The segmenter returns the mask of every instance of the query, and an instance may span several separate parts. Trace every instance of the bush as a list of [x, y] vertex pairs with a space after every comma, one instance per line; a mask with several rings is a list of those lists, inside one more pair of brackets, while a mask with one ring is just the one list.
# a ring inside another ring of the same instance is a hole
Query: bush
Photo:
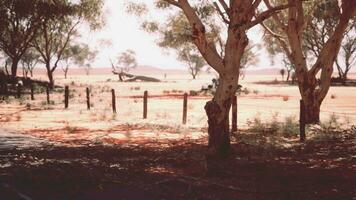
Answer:
[[134, 87], [130, 87], [130, 90], [136, 90], [137, 91], [141, 89], [140, 86], [136, 86]]
[[199, 93], [197, 91], [191, 90], [189, 92], [190, 97], [191, 96], [198, 96]]
[[295, 117], [294, 116], [292, 117], [287, 117], [285, 118], [285, 122], [281, 124], [281, 130], [284, 137], [297, 137], [299, 133], [299, 124]]
[[28, 103], [26, 105], [26, 110], [30, 110], [31, 109], [31, 105], [32, 104]]
[[339, 123], [339, 118], [334, 114], [332, 114], [326, 122], [323, 122], [318, 125], [314, 126], [312, 130], [314, 134], [315, 138], [314, 136], [313, 139], [319, 141], [323, 141], [332, 140], [336, 138], [342, 137], [343, 133], [342, 127], [344, 124], [343, 125], [340, 121]]
[[247, 95], [251, 92], [250, 91], [248, 88], [244, 88], [242, 91], [242, 94], [243, 92], [246, 96]]
[[327, 133], [333, 132], [341, 129], [342, 125], [343, 124], [339, 122], [339, 117], [338, 117], [333, 113], [326, 122], [321, 123], [320, 126], [322, 132]]
[[259, 116], [257, 116], [253, 118], [252, 121], [250, 120], [247, 121], [247, 125], [248, 125], [250, 131], [258, 133], [261, 133], [265, 131], [265, 125], [262, 121]]
[[282, 98], [284, 102], [285, 100], [285, 102], [289, 100], [289, 96], [283, 96]]
[[298, 136], [299, 132], [299, 124], [295, 117], [286, 117], [284, 121], [279, 123], [278, 118], [278, 113], [275, 113], [272, 117], [271, 121], [267, 122], [262, 122], [262, 121], [259, 116], [258, 116], [247, 122], [248, 128], [249, 126], [249, 131], [266, 135], [274, 135], [281, 136], [289, 138], [290, 137], [294, 137]]

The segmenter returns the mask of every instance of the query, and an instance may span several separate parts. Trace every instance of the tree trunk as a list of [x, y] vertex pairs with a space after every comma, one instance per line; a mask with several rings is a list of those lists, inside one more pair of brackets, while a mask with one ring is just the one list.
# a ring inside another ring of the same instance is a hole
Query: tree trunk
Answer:
[[290, 76], [290, 72], [292, 71], [288, 70], [287, 71], [287, 76], [286, 81], [289, 82]]
[[347, 78], [347, 74], [346, 73], [344, 74], [343, 75], [341, 79], [343, 85], [345, 86], [346, 84]]
[[48, 71], [49, 85], [52, 90], [54, 88], [54, 84], [53, 73], [50, 71]]
[[17, 71], [19, 60], [18, 58], [10, 58], [12, 59], [11, 74], [12, 77], [16, 77], [17, 75]]
[[31, 68], [30, 73], [31, 78], [33, 78], [33, 68], [32, 70]]
[[208, 121], [209, 129], [208, 127], [209, 141], [208, 145], [209, 149], [207, 156], [212, 157], [225, 157], [229, 155], [230, 149], [230, 141], [229, 118], [229, 113], [232, 102], [231, 98], [235, 92], [237, 88], [238, 84], [238, 77], [233, 75], [235, 73], [225, 73], [230, 75], [226, 77], [220, 75], [219, 85], [215, 94], [213, 100], [206, 103], [205, 107], [206, 113], [208, 117]]
[[119, 81], [122, 82], [123, 82], [123, 78], [121, 73], [118, 74], [119, 78]]
[[47, 74], [48, 76], [49, 82], [49, 86], [52, 90], [54, 88], [54, 84], [53, 73], [50, 67], [50, 63], [46, 63]]
[[299, 88], [305, 108], [305, 120], [306, 124], [316, 124], [320, 123], [320, 108], [322, 100], [320, 100], [320, 92], [318, 88], [319, 83], [313, 74], [305, 74], [306, 78], [304, 78], [304, 83], [299, 82]]
[[321, 104], [317, 99], [315, 95], [310, 95], [306, 98], [303, 98], [304, 103], [305, 107], [305, 120], [306, 124], [316, 124], [320, 123], [320, 108]]

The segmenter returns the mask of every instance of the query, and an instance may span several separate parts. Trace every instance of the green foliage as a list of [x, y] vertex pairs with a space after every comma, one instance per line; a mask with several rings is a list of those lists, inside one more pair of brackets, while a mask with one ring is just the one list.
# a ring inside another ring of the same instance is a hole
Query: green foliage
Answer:
[[297, 137], [299, 133], [299, 124], [295, 117], [286, 117], [283, 122], [279, 121], [278, 118], [278, 113], [275, 113], [272, 117], [268, 122], [263, 122], [259, 116], [254, 117], [252, 120], [248, 120], [247, 124], [249, 128], [249, 131], [253, 133], [259, 133], [265, 135], [282, 136], [288, 138], [293, 137]]
[[138, 64], [136, 58], [136, 53], [132, 50], [129, 49], [119, 54], [117, 58], [117, 65], [119, 66], [115, 66], [112, 62], [112, 65], [115, 71], [118, 70], [121, 72], [127, 72], [134, 68], [136, 68]]
[[126, 12], [130, 13], [137, 16], [143, 16], [147, 14], [148, 10], [147, 5], [143, 3], [131, 2], [127, 2], [126, 5]]
[[340, 118], [333, 113], [326, 122], [324, 122], [320, 124], [321, 132], [326, 133], [330, 133], [341, 129], [342, 125], [341, 121], [340, 123]]
[[38, 0], [0, 0], [0, 48], [12, 61], [13, 66], [12, 67], [13, 72], [16, 72], [18, 63], [22, 56], [30, 46], [30, 42], [32, 41], [38, 30], [39, 26], [47, 12], [41, 10], [46, 6], [52, 6], [48, 1]]
[[[46, 16], [40, 25], [40, 29], [33, 42], [33, 45], [40, 54], [49, 74], [53, 74], [57, 67], [59, 62], [64, 59], [68, 59], [71, 54], [74, 55], [73, 49], [77, 48], [75, 61], [80, 62], [89, 56], [88, 51], [89, 53], [88, 47], [83, 44], [81, 49], [77, 46], [72, 47], [70, 50], [66, 51], [71, 45], [70, 45], [73, 39], [78, 36], [77, 29], [80, 24], [88, 24], [90, 28], [95, 29], [100, 27], [103, 23], [101, 15], [102, 15], [103, 0], [85, 0], [75, 1], [63, 0], [54, 2], [47, 10], [54, 13], [54, 14]], [[49, 76], [51, 84], [53, 84], [53, 77]]]
[[89, 46], [86, 44], [75, 44], [73, 45], [69, 45], [69, 47], [64, 50], [63, 55], [63, 59], [66, 63], [64, 68], [63, 71], [67, 70], [71, 63], [75, 64], [80, 67], [84, 67], [88, 75], [90, 68], [91, 70], [91, 64], [89, 63], [93, 62], [97, 54], [97, 50], [91, 50]]
[[347, 129], [349, 124], [346, 121], [346, 124], [341, 122], [339, 117], [334, 114], [331, 114], [328, 119], [320, 124], [320, 125], [312, 127], [312, 140], [319, 141], [329, 141], [334, 139], [337, 138], [343, 137], [344, 133], [349, 129]]
[[[154, 34], [158, 36], [157, 45], [165, 50], [172, 50], [177, 55], [177, 59], [181, 61], [187, 65], [190, 74], [195, 78], [206, 64], [206, 58], [202, 57], [202, 53], [196, 47], [192, 39], [194, 36], [192, 27], [185, 14], [181, 9], [173, 9], [172, 3], [162, 0], [157, 0], [154, 4], [155, 8], [164, 15], [167, 17], [164, 23], [159, 22], [155, 19], [151, 19], [148, 15], [149, 12], [153, 12], [152, 8], [144, 4], [131, 1], [131, 2], [127, 4], [127, 12], [139, 17], [141, 19], [142, 23], [141, 27], [146, 31]], [[215, 45], [218, 54], [223, 58], [225, 53], [226, 36], [224, 33], [227, 29], [226, 23], [221, 20], [221, 17], [212, 1], [190, 1], [189, 3], [192, 7], [199, 18], [204, 25], [204, 32], [208, 43]], [[254, 52], [254, 47], [258, 47], [257, 45], [249, 44], [240, 61], [241, 69], [254, 64], [258, 61]], [[240, 74], [243, 74], [243, 70], [240, 70]]]
[[281, 127], [280, 130], [284, 137], [294, 137], [298, 136], [299, 132], [299, 124], [297, 120], [296, 121], [296, 117], [292, 116], [293, 117], [286, 117], [284, 123], [281, 123]]
[[26, 73], [26, 76], [28, 72], [30, 72], [32, 76], [33, 71], [37, 64], [40, 60], [40, 55], [35, 49], [31, 48], [30, 48], [22, 55], [21, 60], [21, 61], [23, 68], [23, 69]]
[[[305, 28], [303, 29], [301, 37], [302, 41], [302, 48], [307, 62], [313, 62], [320, 54], [327, 41], [334, 32], [336, 26], [339, 22], [340, 18], [340, 10], [337, 0], [329, 0], [327, 1], [303, 1], [303, 7], [305, 24]], [[288, 40], [284, 39], [285, 38], [284, 30], [280, 29], [277, 23], [272, 18], [265, 21], [265, 25], [279, 37], [275, 37], [267, 31], [264, 38], [265, 47], [272, 58], [276, 57], [278, 55], [283, 55], [283, 62], [287, 70], [290, 71], [296, 70], [292, 63], [291, 55], [287, 55], [287, 53], [280, 43], [279, 38], [288, 43]], [[346, 64], [356, 57], [349, 56], [356, 54], [356, 42], [353, 43], [349, 40], [347, 40], [347, 36], [355, 36], [355, 16], [351, 21], [349, 27], [344, 34], [346, 38], [342, 44], [341, 49], [343, 54], [339, 55], [337, 61], [344, 63], [344, 69], [338, 65], [338, 69], [340, 76], [346, 72], [347, 76], [349, 66], [353, 66]], [[279, 13], [278, 19], [281, 20], [282, 24], [288, 24], [288, 11], [283, 11]], [[348, 45], [353, 44], [355, 50], [350, 54], [350, 49], [344, 51], [344, 48]], [[282, 2], [282, 0], [271, 0], [270, 2], [275, 5]]]

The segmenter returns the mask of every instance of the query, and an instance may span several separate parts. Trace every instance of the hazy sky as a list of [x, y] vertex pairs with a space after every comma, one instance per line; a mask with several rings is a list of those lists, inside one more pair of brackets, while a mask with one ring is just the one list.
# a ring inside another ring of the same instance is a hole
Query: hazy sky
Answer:
[[[185, 69], [185, 66], [177, 60], [174, 54], [166, 54], [163, 50], [156, 46], [154, 41], [157, 37], [140, 29], [140, 24], [137, 18], [125, 12], [125, 1], [117, 0], [106, 0], [104, 11], [106, 18], [106, 25], [102, 30], [95, 32], [82, 31], [82, 41], [89, 44], [93, 47], [96, 47], [100, 52], [96, 61], [91, 65], [94, 67], [110, 67], [109, 57], [113, 59], [121, 52], [127, 49], [131, 49], [136, 52], [139, 65], [147, 65], [169, 69]], [[265, 52], [262, 50], [258, 53], [260, 62], [256, 66], [264, 67], [269, 66], [270, 62]], [[260, 30], [255, 28], [249, 32], [249, 38], [255, 42], [253, 43], [259, 43], [261, 36]], [[112, 40], [112, 46], [108, 47], [100, 44], [101, 40]], [[161, 18], [159, 13], [150, 13], [156, 18]], [[154, 0], [144, 0], [144, 2], [149, 3], [154, 2]]]

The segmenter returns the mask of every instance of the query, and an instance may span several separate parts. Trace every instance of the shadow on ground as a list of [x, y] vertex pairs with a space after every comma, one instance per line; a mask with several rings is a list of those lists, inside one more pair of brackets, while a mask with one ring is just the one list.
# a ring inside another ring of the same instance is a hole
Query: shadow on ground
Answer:
[[206, 140], [189, 141], [185, 140], [168, 143], [155, 143], [135, 145], [97, 145], [81, 147], [65, 147], [45, 146], [33, 148], [13, 149], [0, 149], [0, 192], [2, 199], [77, 199], [81, 200], [104, 199], [243, 199], [350, 199], [356, 198], [356, 133], [352, 132], [342, 136], [324, 141], [310, 141], [306, 144], [296, 145], [289, 148], [274, 148], [235, 141], [233, 145], [234, 152], [229, 159], [214, 162], [214, 171], [209, 171], [205, 160]]

